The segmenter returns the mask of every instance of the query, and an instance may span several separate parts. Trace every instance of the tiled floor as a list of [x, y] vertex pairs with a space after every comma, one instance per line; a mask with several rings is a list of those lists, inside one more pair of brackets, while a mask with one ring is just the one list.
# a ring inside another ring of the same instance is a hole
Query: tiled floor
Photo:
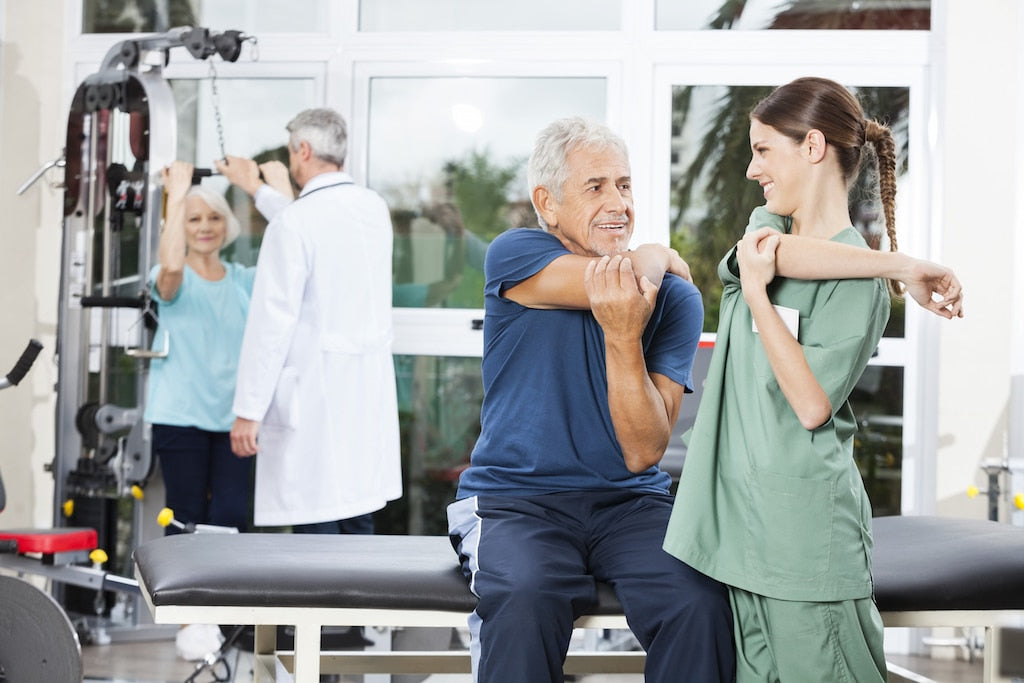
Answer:
[[[176, 657], [173, 641], [169, 638], [155, 641], [117, 642], [106, 645], [93, 645], [82, 648], [87, 683], [182, 683], [196, 671], [197, 664], [183, 661]], [[982, 662], [969, 663], [965, 661], [891, 655], [889, 661], [937, 683], [980, 683], [982, 679]], [[586, 683], [642, 683], [642, 677], [637, 675], [617, 675], [613, 676], [589, 676], [584, 679]], [[252, 680], [248, 661], [242, 656], [236, 671], [232, 671], [233, 683], [244, 683]], [[468, 676], [430, 676], [424, 683], [464, 683], [469, 680]], [[194, 679], [195, 683], [208, 683], [215, 680], [209, 671], [203, 671]], [[401, 677], [407, 681], [419, 678]]]

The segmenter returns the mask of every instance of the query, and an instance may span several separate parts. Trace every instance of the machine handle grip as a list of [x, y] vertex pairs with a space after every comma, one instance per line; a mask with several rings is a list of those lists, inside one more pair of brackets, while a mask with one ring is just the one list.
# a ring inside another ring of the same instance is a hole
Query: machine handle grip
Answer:
[[191, 181], [192, 185], [200, 184], [201, 180], [209, 177], [222, 175], [214, 169], [204, 168], [194, 168]]
[[144, 308], [146, 304], [145, 300], [141, 298], [122, 296], [81, 296], [80, 301], [81, 307], [114, 308]]
[[19, 384], [32, 366], [43, 347], [39, 340], [31, 339], [13, 368], [6, 376], [8, 383], [13, 386]]

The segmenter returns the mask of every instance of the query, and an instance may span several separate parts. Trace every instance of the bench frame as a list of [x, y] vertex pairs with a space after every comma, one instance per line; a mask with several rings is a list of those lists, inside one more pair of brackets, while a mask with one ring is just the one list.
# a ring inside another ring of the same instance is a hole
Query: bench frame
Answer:
[[[367, 626], [388, 633], [391, 628], [416, 627], [465, 627], [468, 613], [409, 609], [322, 608], [153, 605], [143, 583], [142, 591], [157, 624], [207, 623], [255, 624], [254, 681], [260, 683], [276, 681], [279, 663], [300, 683], [317, 680], [318, 673], [410, 674], [417, 673], [470, 673], [469, 651], [392, 651], [388, 649], [353, 651], [320, 651], [320, 627], [346, 624]], [[1010, 678], [999, 676], [996, 664], [999, 660], [997, 630], [1003, 626], [1016, 626], [1024, 622], [1024, 611], [940, 611], [882, 612], [885, 627], [977, 627], [985, 629], [984, 683], [1010, 683]], [[571, 650], [565, 662], [565, 673], [642, 673], [645, 659], [643, 651], [591, 651]], [[591, 629], [628, 629], [623, 615], [586, 615], [577, 620], [576, 627]], [[295, 626], [294, 651], [278, 651], [276, 642], [278, 625]], [[919, 681], [924, 679], [903, 677], [893, 671], [889, 681]], [[365, 681], [389, 679], [367, 677]]]
[[[254, 624], [254, 683], [276, 681], [278, 661], [298, 682], [315, 681], [319, 673], [357, 673], [380, 674], [421, 673], [471, 673], [469, 651], [392, 651], [388, 649], [345, 651], [320, 651], [321, 627], [343, 625], [363, 625], [389, 634], [390, 629], [411, 627], [462, 628], [466, 626], [469, 613], [426, 610], [341, 608], [201, 606], [176, 605], [154, 606], [143, 584], [142, 592], [157, 624], [212, 623]], [[565, 673], [642, 673], [645, 657], [643, 651], [570, 651], [565, 664]], [[576, 627], [590, 629], [628, 629], [623, 615], [586, 615], [577, 620]], [[294, 651], [277, 650], [277, 627], [282, 625], [295, 626]], [[384, 645], [391, 645], [387, 636]]]
[[[153, 540], [134, 551], [141, 591], [157, 624], [208, 623], [254, 625], [254, 665], [258, 683], [288, 678], [278, 671], [292, 671], [299, 683], [317, 680], [317, 673], [366, 673], [368, 682], [390, 680], [384, 673], [470, 672], [470, 653], [464, 650], [391, 651], [390, 628], [463, 628], [476, 604], [446, 537], [340, 536], [313, 537], [288, 534], [241, 534], [228, 540], [196, 533]], [[968, 627], [985, 629], [984, 683], [1010, 683], [1001, 673], [1000, 628], [1024, 625], [1024, 529], [990, 521], [909, 516], [874, 519], [873, 568], [875, 598], [886, 628]], [[571, 647], [564, 670], [574, 673], [640, 673], [646, 660], [643, 651], [599, 650], [588, 630], [582, 648]], [[371, 650], [321, 652], [321, 627], [370, 626], [378, 636]], [[617, 598], [608, 585], [599, 583], [595, 614], [581, 617], [575, 626], [587, 629], [625, 629], [627, 625]], [[286, 652], [277, 648], [277, 626], [295, 626], [294, 649]], [[927, 678], [891, 667], [890, 680], [925, 682]]]

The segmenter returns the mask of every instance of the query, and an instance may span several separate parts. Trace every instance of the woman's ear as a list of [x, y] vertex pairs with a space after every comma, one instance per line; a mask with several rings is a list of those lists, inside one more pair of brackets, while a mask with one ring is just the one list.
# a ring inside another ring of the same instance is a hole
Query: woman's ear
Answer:
[[548, 226], [552, 228], [558, 226], [557, 213], [556, 209], [559, 204], [546, 186], [538, 186], [533, 188], [532, 195], [533, 203], [541, 217]]
[[812, 163], [817, 163], [824, 159], [827, 146], [827, 142], [823, 133], [817, 129], [812, 129], [806, 134], [802, 149], [806, 152], [808, 160]]

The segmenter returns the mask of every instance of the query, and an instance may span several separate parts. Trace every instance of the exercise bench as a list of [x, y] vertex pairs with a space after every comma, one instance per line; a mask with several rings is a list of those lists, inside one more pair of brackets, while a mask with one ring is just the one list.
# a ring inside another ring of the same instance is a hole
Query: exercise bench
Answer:
[[[319, 673], [469, 673], [469, 651], [351, 651], [321, 652], [321, 627], [347, 625], [374, 627], [463, 627], [477, 600], [467, 588], [447, 536], [369, 536], [261, 534], [220, 535], [184, 534], [152, 540], [135, 549], [136, 576], [157, 624], [213, 623], [254, 625], [255, 682], [274, 681], [279, 661], [301, 683], [316, 681]], [[887, 517], [874, 520], [876, 599], [886, 626], [916, 627], [967, 626], [986, 628], [985, 683], [1009, 680], [998, 675], [995, 631], [1003, 626], [1019, 624], [1024, 616], [1024, 529], [994, 522], [927, 517]], [[640, 673], [643, 669], [643, 651], [569, 651], [566, 673]], [[619, 603], [609, 587], [601, 583], [597, 609], [576, 622], [582, 628], [623, 629], [627, 627]], [[278, 651], [276, 640], [278, 625], [295, 626], [294, 651]]]

